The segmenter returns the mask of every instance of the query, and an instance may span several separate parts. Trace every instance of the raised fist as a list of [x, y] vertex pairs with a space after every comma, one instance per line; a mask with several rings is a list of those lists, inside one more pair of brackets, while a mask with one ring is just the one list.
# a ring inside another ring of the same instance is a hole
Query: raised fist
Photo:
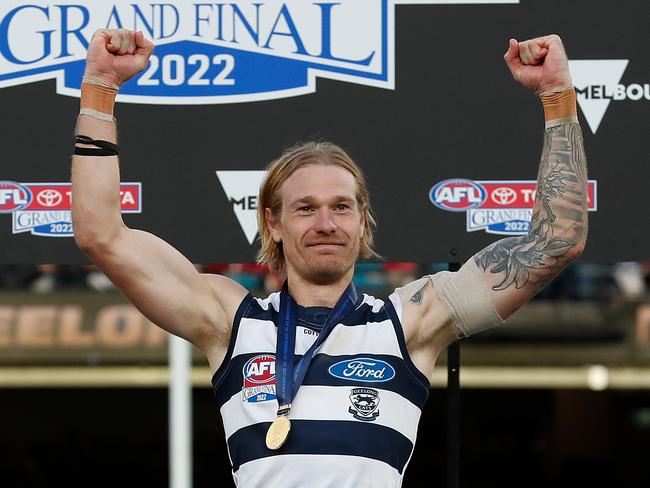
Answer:
[[566, 90], [573, 86], [569, 70], [567, 58], [561, 39], [556, 35], [551, 35], [520, 42], [510, 38], [508, 50], [503, 57], [514, 79], [541, 96], [547, 94]]
[[92, 36], [87, 53], [85, 76], [110, 84], [121, 86], [127, 81], [146, 68], [154, 48], [154, 44], [146, 39], [141, 31], [136, 32], [123, 29], [99, 29]]

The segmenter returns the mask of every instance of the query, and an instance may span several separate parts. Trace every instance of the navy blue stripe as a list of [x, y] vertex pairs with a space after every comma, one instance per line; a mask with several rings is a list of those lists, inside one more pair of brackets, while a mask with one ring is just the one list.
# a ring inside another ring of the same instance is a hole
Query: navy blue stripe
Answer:
[[254, 299], [253, 303], [250, 308], [246, 312], [245, 317], [263, 320], [275, 321], [275, 317], [279, 314], [275, 310], [270, 300], [267, 302], [268, 308], [265, 310], [260, 304], [257, 299]]
[[239, 306], [234, 317], [228, 349], [222, 363], [214, 374], [211, 380], [215, 392], [227, 375], [230, 370], [232, 361], [231, 360], [237, 337], [240, 322], [253, 302], [257, 303], [250, 294], [247, 294], [242, 301]]
[[287, 454], [344, 455], [365, 457], [387, 463], [402, 473], [413, 449], [413, 444], [402, 434], [390, 428], [369, 422], [357, 421], [326, 421], [292, 420], [288, 441], [277, 451], [269, 450], [265, 444], [265, 437], [270, 424], [269, 422], [255, 424], [239, 430], [229, 437], [227, 442], [235, 473], [243, 463], [266, 457]]
[[378, 312], [373, 312], [373, 306], [367, 303], [364, 303], [340, 321], [340, 323], [347, 326], [354, 326], [365, 325], [368, 323], [373, 323], [382, 322], [388, 319], [388, 317], [383, 308]]
[[[317, 354], [313, 360], [302, 384], [313, 386], [333, 386], [378, 388], [393, 392], [405, 398], [422, 410], [428, 397], [429, 389], [424, 387], [421, 382], [415, 379], [407, 363], [397, 356], [376, 354], [360, 352], [354, 355], [331, 356], [324, 354]], [[329, 373], [329, 367], [340, 361], [362, 357], [366, 357], [380, 360], [389, 363], [395, 370], [395, 377], [388, 381], [377, 382], [356, 380], [352, 381], [335, 377]], [[246, 362], [260, 353], [253, 353], [235, 356], [230, 362], [230, 374], [218, 385], [214, 387], [214, 392], [217, 403], [219, 409], [234, 395], [240, 392], [243, 387], [243, 369]], [[301, 356], [295, 355], [295, 361], [299, 360]]]
[[[429, 390], [423, 388], [419, 382], [414, 381], [406, 363], [400, 358], [396, 356], [376, 354], [368, 354], [361, 352], [353, 355], [335, 356], [320, 354], [315, 357], [303, 385], [325, 386], [363, 387], [376, 388], [391, 391], [405, 398], [422, 410], [427, 399]], [[385, 361], [395, 369], [395, 375], [390, 381], [368, 381], [356, 380], [352, 381], [334, 376], [329, 372], [330, 366], [342, 361], [363, 357]]]
[[401, 322], [393, 305], [392, 301], [389, 298], [385, 303], [385, 309], [390, 318], [396, 333], [402, 355], [412, 378], [424, 388], [427, 392], [427, 397], [430, 388], [430, 384], [429, 380], [415, 365], [412, 361], [406, 345], [405, 339]]

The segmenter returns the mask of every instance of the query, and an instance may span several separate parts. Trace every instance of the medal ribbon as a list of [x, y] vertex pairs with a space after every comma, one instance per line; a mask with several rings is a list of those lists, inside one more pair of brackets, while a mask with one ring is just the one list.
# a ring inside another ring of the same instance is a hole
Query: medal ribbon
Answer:
[[278, 415], [285, 415], [289, 413], [291, 407], [291, 403], [303, 381], [316, 349], [324, 342], [336, 324], [356, 308], [360, 298], [353, 284], [350, 283], [331, 311], [317, 339], [299, 361], [294, 365], [295, 346], [297, 322], [297, 305], [288, 292], [288, 280], [284, 283], [280, 296], [280, 314], [277, 334], [276, 355], [276, 394], [278, 402]]

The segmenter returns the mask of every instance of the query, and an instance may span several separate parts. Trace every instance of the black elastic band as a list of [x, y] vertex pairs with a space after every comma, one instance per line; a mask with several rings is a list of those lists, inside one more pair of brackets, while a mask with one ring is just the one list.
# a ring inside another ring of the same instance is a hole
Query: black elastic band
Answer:
[[74, 153], [75, 155], [90, 156], [117, 156], [119, 153], [119, 145], [103, 140], [95, 140], [87, 136], [81, 135], [75, 135], [75, 144], [83, 144], [96, 146], [96, 148], [87, 148], [75, 146]]
[[73, 154], [83, 156], [117, 156], [118, 154], [117, 152], [110, 150], [98, 148], [75, 147]]

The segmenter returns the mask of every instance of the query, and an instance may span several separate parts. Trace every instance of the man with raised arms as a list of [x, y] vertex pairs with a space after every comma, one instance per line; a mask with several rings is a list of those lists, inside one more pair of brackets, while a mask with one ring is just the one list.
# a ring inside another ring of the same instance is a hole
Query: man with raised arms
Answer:
[[330, 143], [309, 143], [293, 147], [270, 164], [259, 195], [260, 260], [287, 273], [284, 289], [264, 299], [253, 298], [241, 285], [223, 276], [200, 274], [186, 258], [157, 236], [125, 226], [120, 214], [118, 149], [113, 104], [118, 88], [146, 67], [154, 46], [142, 34], [124, 30], [99, 30], [93, 35], [88, 51], [72, 169], [74, 230], [77, 243], [142, 313], [165, 330], [188, 340], [204, 352], [214, 373], [213, 384], [223, 421], [235, 482], [239, 487], [398, 487], [413, 450], [419, 418], [428, 393], [428, 379], [440, 352], [458, 338], [500, 324], [583, 252], [587, 231], [587, 168], [580, 127], [576, 117], [576, 100], [561, 39], [552, 35], [521, 42], [511, 39], [504, 59], [514, 78], [542, 98], [546, 121], [537, 192], [530, 232], [525, 236], [501, 239], [476, 254], [455, 273], [444, 272], [425, 277], [395, 291], [385, 301], [357, 293], [351, 281], [357, 258], [374, 256], [372, 232], [374, 225], [367, 188], [361, 170], [340, 147]]

